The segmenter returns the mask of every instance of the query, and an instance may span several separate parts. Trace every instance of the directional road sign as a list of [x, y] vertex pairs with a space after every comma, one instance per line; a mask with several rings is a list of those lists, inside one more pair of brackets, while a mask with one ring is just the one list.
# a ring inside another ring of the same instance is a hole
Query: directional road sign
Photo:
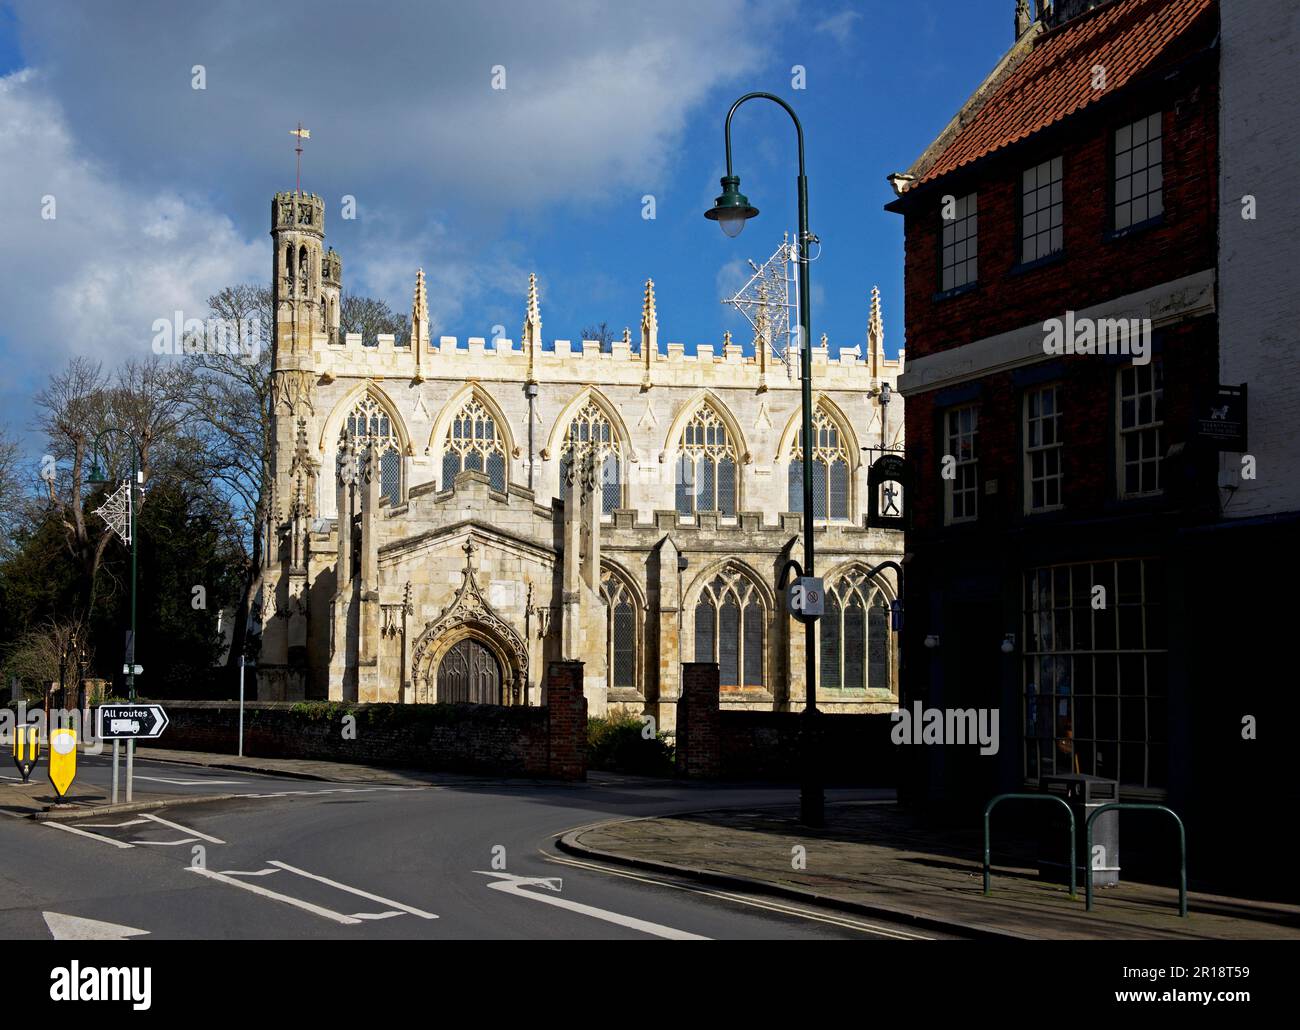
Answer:
[[98, 737], [102, 739], [150, 739], [159, 737], [170, 721], [163, 708], [156, 704], [105, 704], [98, 706], [96, 728]]

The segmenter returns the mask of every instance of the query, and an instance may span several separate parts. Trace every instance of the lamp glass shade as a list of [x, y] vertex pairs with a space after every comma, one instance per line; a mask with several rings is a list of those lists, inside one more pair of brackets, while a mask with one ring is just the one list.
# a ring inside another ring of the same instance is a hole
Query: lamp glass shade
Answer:
[[742, 213], [733, 209], [719, 212], [717, 220], [724, 234], [730, 238], [736, 238], [743, 230], [747, 217]]

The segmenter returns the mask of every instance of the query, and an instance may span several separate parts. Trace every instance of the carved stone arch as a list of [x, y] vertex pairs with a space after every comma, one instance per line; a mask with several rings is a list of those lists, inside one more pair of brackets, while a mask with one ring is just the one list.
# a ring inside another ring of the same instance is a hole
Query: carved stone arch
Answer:
[[[828, 395], [819, 391], [813, 391], [813, 411], [821, 408], [836, 425], [842, 434], [850, 454], [850, 472], [855, 473], [863, 464], [861, 447], [852, 422], [840, 406]], [[774, 462], [783, 463], [788, 461], [789, 454], [802, 423], [802, 407], [798, 405], [782, 431], [774, 457]]]
[[718, 575], [734, 571], [749, 579], [762, 599], [769, 614], [776, 609], [776, 597], [774, 589], [763, 576], [744, 560], [729, 555], [712, 562], [699, 572], [686, 589], [683, 595], [683, 607], [693, 607], [705, 585]]
[[[897, 585], [885, 576], [869, 577], [870, 567], [867, 563], [852, 559], [838, 563], [823, 577], [826, 588], [825, 611], [817, 626], [817, 646], [823, 674], [822, 682], [845, 687], [856, 686], [850, 665], [849, 630], [846, 611], [855, 595], [861, 603], [861, 657], [856, 664], [869, 689], [897, 697], [898, 657], [898, 641], [892, 621]], [[884, 683], [879, 682], [872, 672], [871, 643], [873, 639], [872, 626], [874, 603], [878, 592], [884, 602], [883, 611]], [[829, 620], [836, 620], [837, 633], [831, 655], [823, 649], [823, 635]], [[826, 664], [835, 662], [833, 669]]]
[[670, 424], [665, 439], [662, 461], [669, 465], [676, 458], [683, 432], [687, 424], [699, 408], [706, 405], [712, 408], [724, 424], [736, 443], [737, 454], [741, 465], [752, 465], [753, 456], [743, 429], [728, 405], [711, 390], [701, 389], [691, 396], [683, 405]]
[[468, 402], [475, 401], [479, 402], [494, 422], [496, 435], [504, 450], [505, 462], [505, 482], [507, 487], [513, 479], [513, 463], [518, 451], [508, 417], [494, 398], [475, 381], [471, 381], [455, 393], [443, 406], [434, 421], [424, 453], [432, 458], [436, 479], [441, 489], [448, 489], [452, 484], [442, 482], [441, 463], [446, 446], [446, 440], [453, 421]]
[[403, 456], [407, 457], [413, 454], [412, 443], [408, 429], [396, 405], [383, 389], [372, 380], [367, 379], [352, 389], [335, 405], [323, 426], [318, 442], [318, 451], [324, 455], [336, 447], [344, 422], [356, 404], [362, 397], [369, 395], [387, 414], [398, 437]]
[[[702, 657], [695, 652], [700, 639], [697, 633], [697, 616], [707, 588], [718, 577], [744, 580], [747, 585], [748, 601], [757, 601], [761, 610], [760, 625], [761, 632], [758, 687], [771, 692], [780, 663], [780, 651], [783, 644], [775, 601], [775, 593], [768, 581], [746, 562], [732, 555], [712, 562], [697, 575], [683, 594], [682, 607], [682, 653], [690, 653], [696, 661], [718, 661], [725, 689], [741, 686], [739, 682], [730, 685], [726, 680], [721, 655]], [[737, 637], [737, 654], [747, 669], [751, 668], [749, 647], [750, 633], [744, 593], [736, 591], [741, 606], [738, 630], [744, 637], [744, 643]], [[719, 647], [722, 634], [721, 607], [714, 607], [714, 644]], [[722, 596], [731, 593], [730, 583]], [[747, 674], [743, 680], [753, 686]]]
[[[847, 575], [859, 573], [865, 578], [870, 571], [870, 565], [855, 559], [850, 559], [839, 563], [822, 576], [823, 581], [829, 586], [840, 581]], [[888, 604], [897, 598], [896, 586], [892, 579], [883, 574], [869, 579], [870, 588], [863, 587], [869, 596], [878, 588]]]
[[506, 680], [503, 684], [504, 704], [523, 703], [528, 680], [529, 662], [527, 645], [520, 633], [497, 613], [484, 596], [477, 582], [471, 556], [477, 549], [470, 539], [465, 546], [467, 557], [461, 585], [452, 600], [437, 618], [427, 622], [414, 647], [411, 668], [416, 684], [417, 699], [436, 700], [436, 676], [439, 664], [450, 648], [464, 639], [471, 638], [486, 647], [497, 660]]
[[[634, 667], [632, 681], [639, 699], [643, 700], [647, 690], [647, 627], [648, 607], [646, 594], [634, 576], [620, 564], [603, 558], [601, 564], [601, 597], [608, 603], [605, 587], [606, 579], [614, 579], [632, 605], [634, 632]], [[616, 629], [613, 610], [607, 607], [606, 616], [607, 637], [605, 642], [608, 652], [606, 665], [608, 686], [615, 690], [615, 670], [616, 652], [612, 635]]]
[[561, 411], [554, 423], [546, 445], [547, 459], [556, 457], [562, 448], [569, 425], [575, 416], [591, 401], [609, 418], [623, 454], [629, 461], [638, 461], [639, 457], [634, 448], [631, 434], [617, 407], [596, 386], [586, 386], [581, 389]]

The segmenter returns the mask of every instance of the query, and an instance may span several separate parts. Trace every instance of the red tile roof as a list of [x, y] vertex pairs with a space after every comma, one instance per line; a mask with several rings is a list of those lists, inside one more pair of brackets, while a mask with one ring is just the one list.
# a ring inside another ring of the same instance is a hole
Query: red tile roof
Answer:
[[[911, 188], [937, 178], [1022, 139], [1086, 107], [1127, 84], [1153, 64], [1163, 51], [1214, 5], [1215, 0], [1118, 0], [1034, 39], [1029, 52], [1007, 71], [1000, 83], [994, 83], [986, 101], [968, 116], [969, 120], [936, 156], [922, 156]], [[1092, 87], [1092, 69], [1097, 65], [1105, 69], [1106, 85], [1101, 91]], [[925, 169], [927, 158], [934, 162]]]

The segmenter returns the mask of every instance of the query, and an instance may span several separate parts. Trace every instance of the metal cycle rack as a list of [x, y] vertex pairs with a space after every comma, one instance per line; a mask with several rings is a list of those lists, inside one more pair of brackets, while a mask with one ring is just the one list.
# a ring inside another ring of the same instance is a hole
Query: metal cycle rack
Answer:
[[[1086, 911], [1091, 911], [1093, 906], [1092, 852], [1092, 839], [1093, 821], [1102, 813], [1112, 809], [1149, 810], [1167, 812], [1178, 826], [1180, 850], [1179, 916], [1184, 918], [1188, 916], [1187, 904], [1186, 871], [1186, 843], [1184, 826], [1178, 815], [1170, 808], [1159, 804], [1111, 802], [1100, 806], [1088, 816], [1085, 828], [1086, 840], [1086, 868], [1085, 872], [1086, 894]], [[987, 828], [986, 830], [986, 893], [987, 889]]]
[[[1069, 841], [1068, 864], [1070, 872], [1070, 899], [1077, 899], [1076, 864], [1075, 846], [1076, 832], [1074, 812], [1063, 798], [1053, 794], [1031, 793], [1007, 793], [995, 796], [988, 803], [984, 812], [984, 861], [983, 865], [984, 895], [988, 896], [991, 892], [990, 829], [990, 816], [993, 809], [1000, 802], [1008, 799], [1047, 800], [1054, 801], [1062, 805], [1069, 819]], [[1087, 878], [1088, 896], [1088, 907], [1091, 908], [1091, 877], [1090, 868]], [[1091, 840], [1091, 816], [1088, 821], [1089, 844]], [[1160, 807], [1158, 806], [1135, 806], [1139, 807]], [[1109, 805], [1097, 810], [1103, 811]]]

